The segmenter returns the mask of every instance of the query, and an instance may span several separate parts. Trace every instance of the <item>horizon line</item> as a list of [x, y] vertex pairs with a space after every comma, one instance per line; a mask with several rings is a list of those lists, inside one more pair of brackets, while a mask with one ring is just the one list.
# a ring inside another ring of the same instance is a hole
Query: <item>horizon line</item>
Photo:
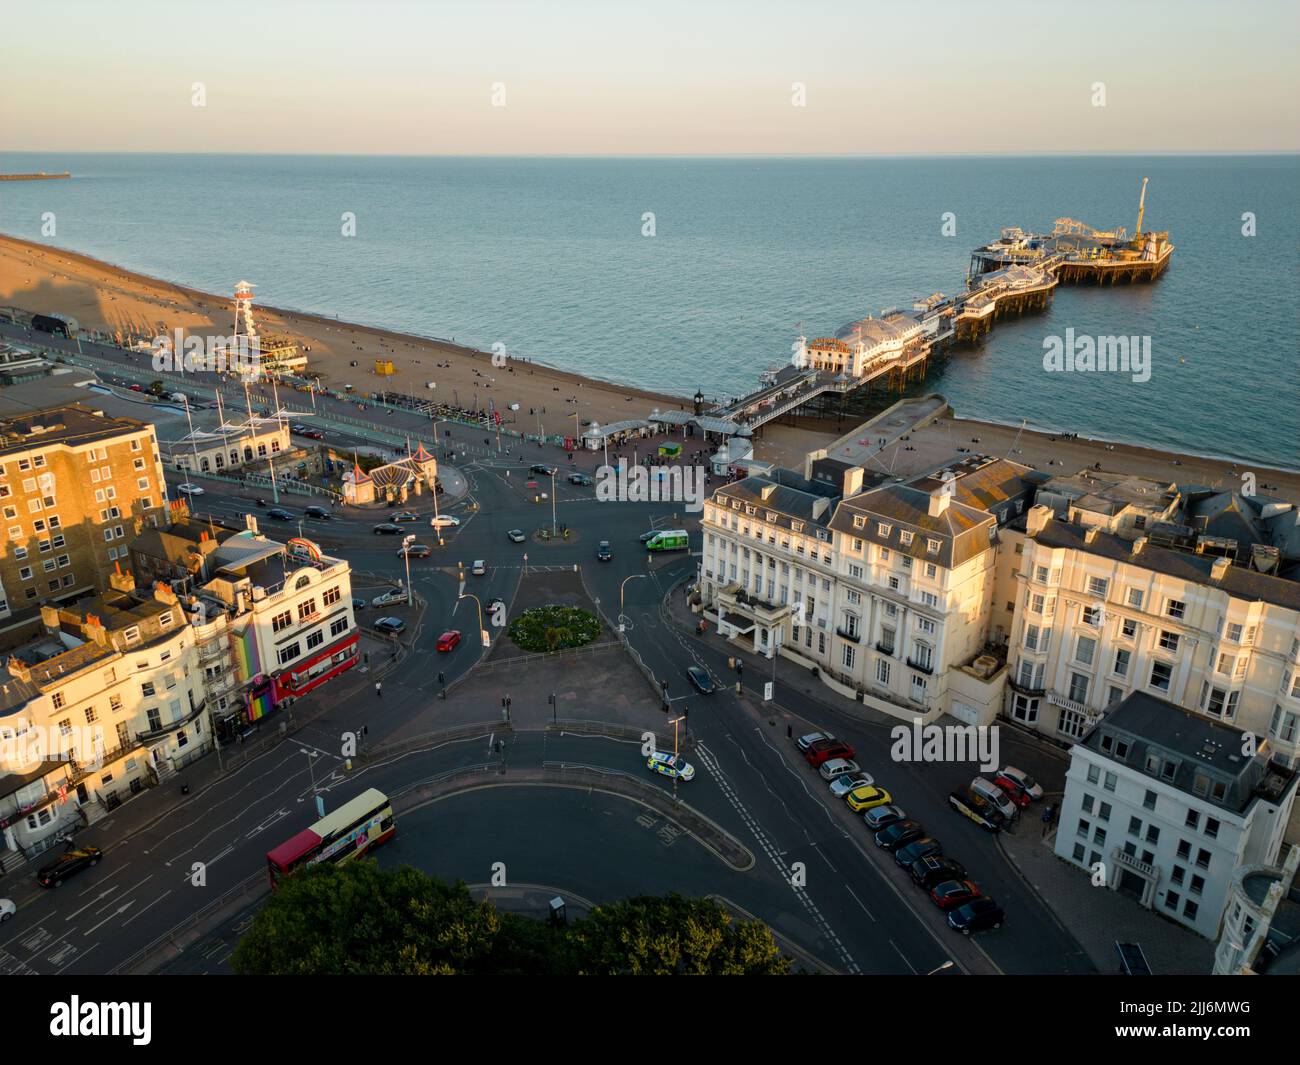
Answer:
[[387, 158], [410, 159], [530, 159], [635, 160], [673, 159], [721, 160], [739, 159], [804, 160], [1030, 158], [1239, 157], [1278, 156], [1300, 156], [1300, 147], [1292, 148], [1234, 150], [1187, 149], [1074, 151], [1050, 149], [1040, 151], [968, 152], [781, 153], [762, 152], [706, 153], [510, 153], [504, 152], [474, 153], [310, 152], [246, 151], [184, 151], [145, 149], [125, 150], [0, 148], [0, 154], [51, 155], [98, 155], [121, 156], [153, 155], [170, 156], [242, 156], [284, 158]]

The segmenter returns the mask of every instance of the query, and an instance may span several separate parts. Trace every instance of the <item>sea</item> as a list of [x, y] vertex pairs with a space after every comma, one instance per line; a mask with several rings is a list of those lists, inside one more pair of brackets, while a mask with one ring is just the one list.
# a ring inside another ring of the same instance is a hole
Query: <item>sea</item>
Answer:
[[[830, 336], [848, 322], [965, 285], [971, 251], [1012, 226], [1045, 233], [1063, 216], [1103, 229], [1135, 226], [1142, 178], [1149, 178], [1143, 228], [1168, 231], [1176, 249], [1170, 269], [1153, 285], [1059, 288], [1048, 312], [999, 322], [980, 347], [951, 349], [910, 392], [941, 391], [960, 415], [1178, 451], [1300, 469], [1300, 157], [1294, 155], [765, 158], [501, 158], [139, 154], [45, 154], [0, 152], [2, 172], [72, 171], [72, 181], [0, 182], [0, 231], [84, 253], [139, 272], [221, 294], [252, 280], [262, 303], [494, 349], [596, 378], [676, 394], [739, 395], [754, 387], [762, 370], [788, 363], [797, 335]], [[1049, 372], [1043, 367], [1046, 348], [1072, 328], [1074, 337], [1132, 336], [1151, 346], [1149, 380], [1131, 372]]]

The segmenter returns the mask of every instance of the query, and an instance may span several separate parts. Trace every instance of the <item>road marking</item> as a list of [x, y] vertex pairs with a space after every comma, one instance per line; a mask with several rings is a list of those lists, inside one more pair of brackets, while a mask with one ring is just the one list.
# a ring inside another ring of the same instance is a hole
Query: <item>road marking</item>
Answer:
[[[736, 812], [745, 823], [778, 872], [780, 879], [790, 884], [790, 871], [782, 855], [743, 803], [709, 750], [702, 744], [697, 747], [697, 755]], [[792, 887], [794, 894], [823, 935], [836, 949], [848, 970], [854, 974], [861, 974], [861, 969], [815, 903], [809, 896], [805, 888]]]
[[851, 887], [846, 884], [845, 888], [858, 904], [875, 923], [876, 919], [872, 913], [858, 897]]
[[133, 906], [136, 900], [130, 900], [121, 906], [102, 921], [86, 931], [83, 935], [89, 935], [103, 925], [107, 923], [115, 917], [119, 916], [132, 906]]
[[914, 975], [918, 975], [918, 972], [907, 957], [895, 943], [891, 938], [889, 941], [891, 945], [908, 966]]
[[122, 924], [123, 929], [139, 916], [151, 908], [172, 893], [172, 889], [168, 889], [164, 894], [160, 896], [147, 906], [139, 910]]
[[97, 897], [93, 899], [84, 906], [70, 914], [65, 919], [65, 923], [72, 920], [86, 910], [91, 908], [114, 891], [118, 890], [118, 886], [113, 886], [101, 892]]

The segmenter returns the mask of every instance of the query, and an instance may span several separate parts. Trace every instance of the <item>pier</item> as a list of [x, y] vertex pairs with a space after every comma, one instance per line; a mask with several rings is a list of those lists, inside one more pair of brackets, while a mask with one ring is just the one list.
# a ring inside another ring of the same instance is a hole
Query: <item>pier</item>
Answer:
[[[999, 319], [1047, 310], [1060, 284], [1148, 283], [1157, 280], [1169, 264], [1174, 250], [1167, 231], [1143, 231], [1147, 178], [1143, 179], [1134, 236], [1130, 239], [1124, 226], [1103, 232], [1073, 218], [1056, 218], [1051, 234], [1034, 234], [1017, 227], [1002, 229], [999, 239], [973, 251], [965, 290], [951, 297], [939, 292], [913, 303], [911, 309], [890, 308], [841, 328], [834, 337], [807, 338], [799, 335], [790, 365], [763, 371], [758, 388], [742, 397], [730, 399], [706, 411], [715, 425], [739, 427], [751, 432], [780, 417], [799, 413], [842, 416], [849, 395], [878, 388], [901, 393], [911, 381], [923, 379], [930, 356], [953, 343], [978, 343]], [[705, 412], [697, 395], [697, 416]]]

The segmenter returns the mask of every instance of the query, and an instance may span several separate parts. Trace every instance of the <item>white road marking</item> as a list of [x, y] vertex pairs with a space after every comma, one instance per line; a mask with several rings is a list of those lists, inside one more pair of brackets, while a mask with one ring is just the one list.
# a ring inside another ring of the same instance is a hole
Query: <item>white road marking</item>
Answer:
[[65, 919], [65, 923], [72, 920], [86, 910], [91, 908], [114, 891], [118, 890], [118, 886], [113, 886], [101, 892], [97, 897], [93, 899], [84, 906], [70, 914]]
[[172, 893], [172, 889], [168, 889], [164, 894], [160, 896], [152, 902], [132, 915], [127, 921], [123, 922], [123, 928], [130, 924], [132, 921]]
[[100, 927], [128, 910], [135, 902], [135, 900], [130, 900], [108, 916], [105, 919], [83, 933], [83, 935], [88, 936]]

